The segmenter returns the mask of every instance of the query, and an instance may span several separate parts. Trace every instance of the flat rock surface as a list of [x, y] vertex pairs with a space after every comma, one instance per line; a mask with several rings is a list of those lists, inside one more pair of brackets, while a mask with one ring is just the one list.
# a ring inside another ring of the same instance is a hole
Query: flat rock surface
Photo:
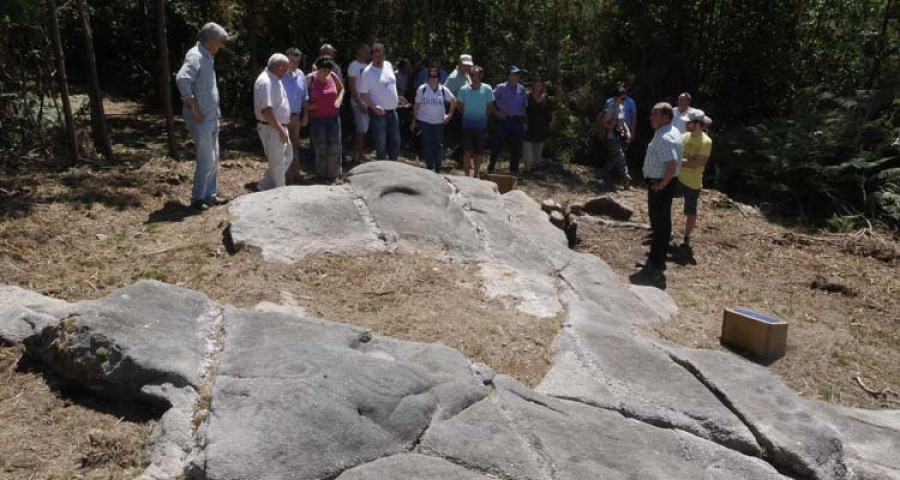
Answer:
[[259, 249], [267, 261], [289, 263], [305, 256], [329, 253], [342, 254], [384, 250], [387, 246], [377, 227], [366, 216], [365, 207], [357, 197], [345, 188], [320, 186], [298, 187], [292, 186], [257, 193], [241, 197], [230, 203], [229, 212], [236, 220], [231, 223], [229, 230], [235, 248], [251, 247]]
[[844, 409], [799, 398], [766, 369], [728, 353], [687, 349], [647, 338], [635, 327], [677, 315], [677, 308], [664, 292], [626, 286], [599, 258], [568, 249], [565, 235], [551, 224], [541, 206], [517, 190], [500, 196], [494, 184], [469, 178], [444, 176], [395, 162], [371, 162], [353, 170], [342, 187], [287, 187], [240, 197], [232, 202], [230, 234], [235, 246], [257, 249], [270, 262], [290, 262], [318, 254], [356, 255], [379, 250], [398, 250], [479, 265], [484, 290], [492, 297], [512, 297], [519, 309], [538, 317], [562, 317], [564, 326], [552, 345], [553, 366], [537, 389], [531, 390], [442, 345], [407, 342], [375, 335], [359, 327], [309, 317], [290, 294], [247, 310], [216, 304], [200, 293], [145, 280], [98, 300], [68, 304], [13, 287], [0, 288], [0, 341], [26, 344], [28, 352], [66, 377], [107, 396], [169, 406], [148, 443], [149, 466], [142, 479], [175, 479], [186, 473], [192, 479], [477, 479], [555, 480], [611, 478], [660, 479], [711, 479], [900, 480], [900, 412]]

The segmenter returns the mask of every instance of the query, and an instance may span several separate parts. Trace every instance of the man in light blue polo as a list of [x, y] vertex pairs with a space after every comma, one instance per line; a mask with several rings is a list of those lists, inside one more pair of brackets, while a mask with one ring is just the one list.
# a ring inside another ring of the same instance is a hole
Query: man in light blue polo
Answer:
[[299, 66], [302, 56], [301, 51], [297, 48], [290, 48], [285, 53], [290, 62], [288, 71], [281, 80], [287, 95], [290, 107], [290, 121], [288, 126], [289, 136], [292, 145], [293, 161], [287, 168], [286, 178], [288, 182], [299, 180], [301, 158], [299, 154], [300, 130], [308, 124], [308, 113], [304, 107], [308, 99], [306, 76]]
[[219, 155], [219, 144], [218, 140], [220, 112], [214, 60], [215, 55], [222, 49], [227, 38], [227, 34], [223, 27], [215, 23], [208, 23], [201, 28], [197, 44], [187, 52], [183, 65], [176, 75], [176, 83], [184, 105], [183, 114], [194, 141], [197, 154], [196, 166], [192, 189], [191, 208], [195, 210], [206, 210], [211, 205], [220, 204], [228, 201], [217, 196], [217, 174]]
[[495, 108], [494, 113], [500, 119], [494, 138], [490, 161], [488, 167], [488, 173], [494, 173], [497, 158], [503, 149], [506, 143], [509, 143], [511, 152], [510, 159], [510, 172], [513, 176], [518, 174], [519, 161], [522, 153], [522, 145], [525, 128], [525, 112], [528, 102], [528, 95], [523, 85], [519, 84], [521, 70], [514, 66], [507, 69], [508, 81], [497, 85], [493, 91]]

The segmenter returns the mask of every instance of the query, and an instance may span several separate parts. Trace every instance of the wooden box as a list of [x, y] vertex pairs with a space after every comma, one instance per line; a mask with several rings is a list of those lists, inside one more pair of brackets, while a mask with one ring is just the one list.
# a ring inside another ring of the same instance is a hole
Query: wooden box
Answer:
[[788, 326], [787, 322], [781, 319], [760, 314], [746, 309], [738, 308], [734, 309], [725, 309], [723, 319], [721, 340], [723, 344], [748, 351], [760, 359], [767, 360], [773, 360], [784, 356], [786, 349]]
[[498, 191], [500, 194], [504, 194], [514, 189], [517, 184], [517, 177], [508, 175], [494, 174], [487, 174], [482, 178], [485, 180], [496, 183], [498, 186]]

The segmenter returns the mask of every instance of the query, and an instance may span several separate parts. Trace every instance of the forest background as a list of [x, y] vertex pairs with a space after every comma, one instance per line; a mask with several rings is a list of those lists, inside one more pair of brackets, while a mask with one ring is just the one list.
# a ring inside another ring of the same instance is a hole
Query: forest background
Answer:
[[[252, 83], [270, 54], [297, 45], [306, 55], [303, 67], [307, 72], [317, 47], [326, 41], [337, 47], [339, 64], [346, 68], [360, 42], [378, 40], [388, 45], [388, 60], [437, 56], [449, 72], [460, 53], [470, 53], [486, 70], [488, 84], [502, 81], [504, 68], [512, 64], [547, 80], [559, 106], [560, 119], [552, 151], [560, 161], [594, 162], [592, 122], [618, 81], [626, 80], [639, 107], [638, 151], [652, 136], [647, 115], [655, 101], [673, 101], [680, 91], [692, 92], [694, 103], [715, 119], [713, 159], [719, 172], [714, 186], [735, 195], [771, 203], [797, 221], [841, 231], [875, 219], [895, 229], [900, 223], [900, 120], [900, 3], [893, 0], [640, 0], [594, 1], [544, 0], [439, 2], [434, 0], [321, 1], [285, 0], [0, 0], [0, 170], [22, 170], [40, 159], [54, 159], [61, 169], [79, 162], [111, 162], [113, 155], [97, 132], [102, 115], [85, 101], [73, 101], [76, 123], [94, 126], [94, 141], [84, 133], [68, 144], [58, 78], [63, 65], [73, 98], [102, 95], [137, 99], [151, 110], [164, 111], [167, 104], [181, 111], [172, 79], [203, 22], [217, 21], [231, 33], [226, 49], [217, 56], [216, 65], [224, 117], [234, 121], [251, 121]], [[58, 24], [62, 66], [54, 52], [54, 11]], [[96, 83], [90, 60], [92, 49], [96, 67]]]

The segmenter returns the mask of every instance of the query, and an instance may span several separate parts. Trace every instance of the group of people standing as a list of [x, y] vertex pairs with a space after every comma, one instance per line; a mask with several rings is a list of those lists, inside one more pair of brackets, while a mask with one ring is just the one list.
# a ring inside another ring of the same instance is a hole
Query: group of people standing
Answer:
[[[385, 57], [384, 44], [360, 44], [355, 59], [348, 67], [348, 89], [334, 60], [335, 48], [323, 44], [308, 76], [300, 70], [301, 52], [295, 48], [271, 56], [254, 84], [254, 112], [256, 128], [270, 165], [257, 187], [262, 190], [285, 186], [287, 173], [299, 167], [299, 130], [309, 123], [317, 173], [331, 183], [341, 182], [343, 152], [339, 110], [349, 89], [355, 126], [354, 160], [363, 161], [364, 137], [370, 129], [375, 141], [376, 160], [397, 160], [400, 148], [400, 107], [411, 105], [413, 113], [408, 129], [421, 131], [423, 155], [428, 169], [441, 172], [445, 131], [460, 144], [465, 175], [479, 175], [488, 135], [489, 117], [497, 118], [487, 172], [494, 173], [501, 150], [510, 147], [510, 173], [517, 174], [522, 156], [527, 166], [541, 160], [544, 141], [555, 122], [555, 110], [540, 78], [533, 78], [530, 92], [521, 83], [521, 70], [513, 65], [506, 70], [506, 80], [495, 87], [483, 83], [484, 70], [467, 54], [460, 55], [456, 68], [449, 75], [434, 64], [425, 67], [413, 77], [407, 62], [399, 73]], [[654, 105], [649, 119], [656, 133], [648, 145], [642, 171], [647, 186], [652, 239], [648, 260], [638, 275], [655, 282], [662, 275], [671, 238], [671, 208], [674, 196], [685, 197], [684, 246], [690, 247], [690, 236], [695, 226], [703, 174], [713, 143], [705, 132], [711, 121], [702, 111], [692, 107], [689, 93], [680, 94], [675, 109], [667, 102]], [[228, 38], [224, 29], [213, 22], [202, 26], [197, 45], [190, 49], [175, 79], [184, 105], [183, 113], [198, 152], [191, 207], [202, 210], [226, 200], [217, 195], [219, 100], [214, 65], [215, 56]], [[615, 95], [607, 100], [598, 123], [606, 144], [608, 172], [631, 184], [625, 153], [636, 137], [637, 107], [624, 84], [619, 85]], [[417, 84], [413, 93], [406, 87], [412, 78]], [[403, 93], [414, 98], [410, 103]]]

